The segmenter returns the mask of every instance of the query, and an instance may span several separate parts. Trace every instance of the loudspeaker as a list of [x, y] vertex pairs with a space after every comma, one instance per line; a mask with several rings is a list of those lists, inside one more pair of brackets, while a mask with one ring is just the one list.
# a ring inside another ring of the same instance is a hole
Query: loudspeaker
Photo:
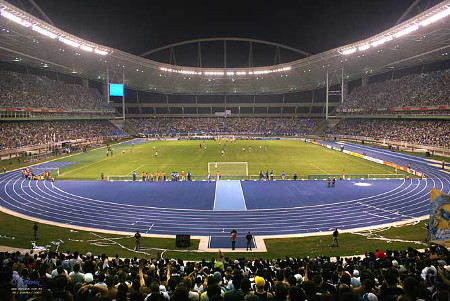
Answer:
[[183, 234], [180, 234], [176, 235], [176, 247], [181, 247], [179, 248], [188, 247], [190, 246], [190, 235]]

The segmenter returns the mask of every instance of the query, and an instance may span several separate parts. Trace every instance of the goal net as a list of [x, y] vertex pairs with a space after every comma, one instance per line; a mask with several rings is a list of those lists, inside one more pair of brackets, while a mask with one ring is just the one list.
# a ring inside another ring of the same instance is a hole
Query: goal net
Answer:
[[223, 176], [248, 176], [248, 163], [246, 162], [208, 162], [208, 173], [210, 173], [213, 177], [218, 172]]
[[[133, 179], [132, 175], [112, 175], [114, 176], [109, 176], [107, 177], [108, 181], [133, 181]], [[141, 178], [140, 177], [136, 177], [136, 181], [141, 180]]]

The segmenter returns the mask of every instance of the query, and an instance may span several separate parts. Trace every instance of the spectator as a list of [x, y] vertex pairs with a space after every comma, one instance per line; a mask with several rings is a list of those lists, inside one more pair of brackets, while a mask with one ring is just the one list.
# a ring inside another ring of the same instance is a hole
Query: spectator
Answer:
[[342, 135], [360, 137], [365, 137], [373, 139], [402, 142], [406, 142], [419, 145], [446, 148], [450, 148], [450, 121], [444, 120], [398, 120], [386, 119], [382, 120], [378, 119], [344, 119], [334, 127], [327, 131], [328, 135]]
[[358, 87], [352, 90], [343, 104], [336, 110], [339, 112], [356, 112], [382, 110], [386, 111], [390, 108], [421, 107], [445, 105], [449, 105], [450, 95], [450, 69], [440, 70], [428, 73], [416, 74], [412, 74], [399, 78], [371, 84], [364, 87]]

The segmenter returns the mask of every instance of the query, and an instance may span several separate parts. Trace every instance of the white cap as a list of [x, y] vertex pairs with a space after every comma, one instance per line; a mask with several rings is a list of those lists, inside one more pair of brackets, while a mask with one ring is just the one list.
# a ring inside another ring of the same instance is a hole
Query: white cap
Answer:
[[378, 299], [376, 295], [372, 293], [366, 293], [365, 295], [364, 293], [363, 300], [374, 301], [378, 301]]
[[93, 281], [93, 277], [92, 273], [86, 273], [85, 276], [85, 282], [87, 283], [91, 283]]

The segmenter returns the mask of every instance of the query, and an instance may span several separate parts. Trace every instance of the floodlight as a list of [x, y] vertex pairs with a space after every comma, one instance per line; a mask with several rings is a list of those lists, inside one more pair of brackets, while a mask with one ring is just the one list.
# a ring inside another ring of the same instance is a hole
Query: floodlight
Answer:
[[79, 43], [76, 42], [63, 37], [59, 37], [59, 41], [60, 41], [64, 43], [73, 47], [78, 48], [80, 46]]
[[25, 20], [24, 20], [17, 16], [3, 9], [2, 11], [1, 9], [1, 15], [10, 20], [25, 27], [30, 27], [31, 25], [31, 23]]
[[446, 7], [446, 9], [438, 13], [437, 13], [430, 17], [422, 21], [421, 21], [420, 25], [422, 26], [426, 26], [439, 20], [449, 15], [450, 15], [450, 7]]
[[97, 49], [98, 48], [94, 49], [94, 52], [97, 54], [103, 55], [107, 55], [108, 53], [107, 51], [98, 49]]
[[358, 49], [354, 48], [348, 48], [350, 49], [346, 49], [342, 51], [342, 54], [347, 55], [357, 52], [355, 51]]
[[417, 30], [418, 30], [419, 26], [418, 24], [413, 24], [415, 25], [410, 26], [395, 33], [394, 36], [396, 38], [398, 38], [405, 35]]
[[393, 36], [391, 35], [387, 35], [389, 36], [384, 36], [383, 38], [373, 41], [371, 45], [374, 47], [384, 44], [384, 43], [392, 40], [393, 38]]
[[80, 48], [80, 49], [90, 52], [94, 51], [93, 50], [93, 48], [89, 46], [85, 45], [81, 45]]
[[57, 35], [49, 31], [42, 28], [35, 24], [35, 25], [32, 26], [32, 30], [33, 30], [43, 35], [53, 39], [56, 39]]
[[370, 44], [365, 44], [358, 47], [358, 49], [359, 51], [363, 51], [369, 49], [371, 47]]

